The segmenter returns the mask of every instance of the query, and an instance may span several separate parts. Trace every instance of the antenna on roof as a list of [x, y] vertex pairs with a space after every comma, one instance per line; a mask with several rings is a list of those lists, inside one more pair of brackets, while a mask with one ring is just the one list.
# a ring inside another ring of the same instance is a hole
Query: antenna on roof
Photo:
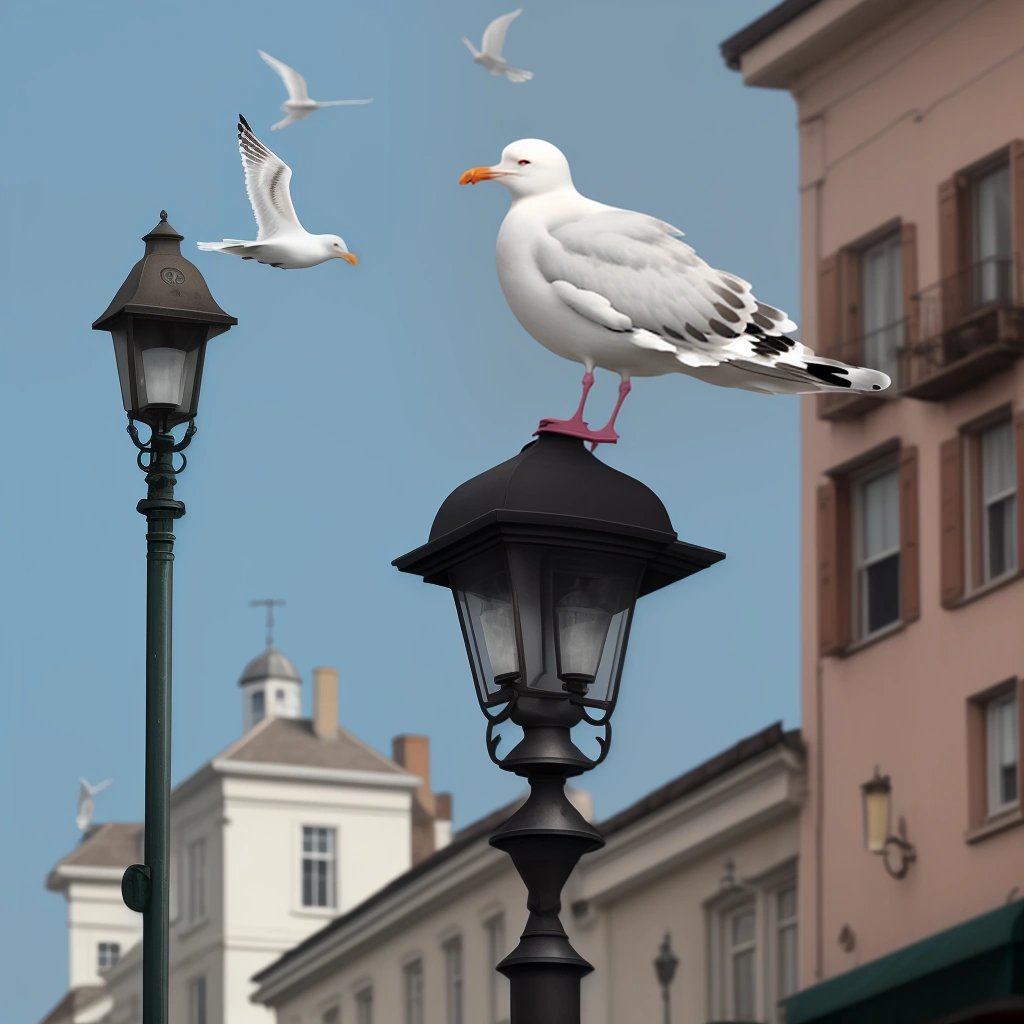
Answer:
[[90, 828], [95, 807], [94, 796], [111, 785], [113, 780], [109, 778], [92, 786], [86, 779], [80, 777], [80, 790], [78, 804], [78, 812], [76, 818], [76, 825], [81, 832], [86, 833]]
[[286, 601], [282, 599], [254, 599], [249, 601], [250, 607], [262, 606], [266, 607], [266, 645], [268, 650], [273, 647], [273, 632], [275, 623], [274, 614], [274, 607], [282, 607], [286, 605]]

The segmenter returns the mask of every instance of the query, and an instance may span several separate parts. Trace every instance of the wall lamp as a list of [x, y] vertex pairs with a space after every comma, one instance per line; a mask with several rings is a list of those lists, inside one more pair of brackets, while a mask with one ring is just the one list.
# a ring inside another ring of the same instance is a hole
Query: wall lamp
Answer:
[[888, 775], [881, 775], [876, 765], [873, 777], [861, 786], [863, 802], [865, 847], [868, 851], [881, 856], [886, 870], [893, 878], [900, 879], [905, 878], [911, 864], [917, 860], [916, 848], [906, 839], [906, 826], [902, 816], [898, 823], [898, 835], [891, 832], [892, 798], [892, 784]]

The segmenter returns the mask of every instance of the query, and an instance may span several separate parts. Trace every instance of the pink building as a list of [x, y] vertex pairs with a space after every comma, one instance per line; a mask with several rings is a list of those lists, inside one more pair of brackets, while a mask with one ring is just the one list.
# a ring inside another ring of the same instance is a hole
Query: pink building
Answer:
[[[800, 148], [802, 333], [820, 352], [887, 370], [896, 383], [884, 397], [833, 396], [804, 403], [802, 425], [803, 610], [802, 695], [809, 787], [800, 843], [800, 993], [786, 1004], [789, 1023], [1024, 1020], [1024, 789], [1019, 756], [1024, 668], [1024, 31], [1022, 0], [786, 0], [722, 44], [723, 56], [752, 86], [789, 90], [797, 103]], [[868, 787], [875, 800], [891, 804], [891, 824], [867, 846], [863, 788], [877, 768], [884, 778]]]

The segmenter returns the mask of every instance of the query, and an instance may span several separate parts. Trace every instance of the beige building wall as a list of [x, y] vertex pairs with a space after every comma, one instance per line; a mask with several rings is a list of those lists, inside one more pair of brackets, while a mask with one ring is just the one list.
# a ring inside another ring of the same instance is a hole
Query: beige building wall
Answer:
[[[1019, 575], [988, 593], [970, 593], [944, 608], [940, 447], [983, 416], [999, 412], [1019, 422], [1024, 409], [1024, 359], [977, 384], [936, 402], [896, 396], [863, 415], [826, 421], [815, 400], [804, 400], [802, 411], [802, 700], [810, 795], [801, 830], [801, 961], [805, 984], [831, 976], [1002, 904], [1014, 887], [1024, 887], [1024, 832], [1020, 807], [985, 826], [969, 779], [983, 770], [984, 746], [969, 699], [999, 684], [1024, 677], [1024, 584]], [[739, 65], [748, 84], [789, 89], [797, 102], [800, 148], [802, 337], [815, 346], [828, 334], [827, 315], [820, 306], [822, 261], [889, 225], [912, 225], [917, 240], [903, 274], [916, 268], [916, 289], [928, 289], [949, 271], [941, 262], [940, 185], [1024, 137], [1024, 5], [1015, 0], [931, 0], [900, 4], [851, 0], [822, 0], [744, 52]], [[916, 449], [917, 486], [901, 493], [901, 503], [916, 498], [916, 552], [901, 551], [904, 572], [913, 574], [920, 613], [873, 643], [847, 642], [839, 655], [819, 653], [823, 538], [818, 488], [887, 444]], [[894, 823], [902, 817], [919, 856], [904, 880], [893, 880], [864, 848], [860, 788], [877, 765], [892, 779]], [[1013, 181], [1014, 258], [1024, 253], [1024, 190]], [[1018, 261], [1014, 305], [1024, 305]], [[838, 941], [844, 927], [856, 938], [849, 950]], [[1024, 499], [1018, 483], [1018, 516]]]

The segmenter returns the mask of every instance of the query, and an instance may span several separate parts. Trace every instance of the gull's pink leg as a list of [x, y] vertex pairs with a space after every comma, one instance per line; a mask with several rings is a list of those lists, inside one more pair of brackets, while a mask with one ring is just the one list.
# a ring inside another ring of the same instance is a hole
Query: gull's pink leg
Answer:
[[570, 419], [545, 418], [541, 420], [536, 433], [547, 432], [559, 433], [590, 440], [594, 435], [583, 418], [583, 413], [589, 393], [595, 382], [593, 373], [587, 369], [582, 379], [582, 393], [577, 410]]
[[619, 435], [615, 432], [614, 427], [617, 417], [626, 397], [631, 392], [631, 381], [627, 378], [623, 378], [620, 383], [618, 391], [619, 397], [608, 422], [600, 431], [594, 432], [594, 436], [591, 440], [591, 451], [594, 451], [599, 443], [613, 443], [618, 440]]

